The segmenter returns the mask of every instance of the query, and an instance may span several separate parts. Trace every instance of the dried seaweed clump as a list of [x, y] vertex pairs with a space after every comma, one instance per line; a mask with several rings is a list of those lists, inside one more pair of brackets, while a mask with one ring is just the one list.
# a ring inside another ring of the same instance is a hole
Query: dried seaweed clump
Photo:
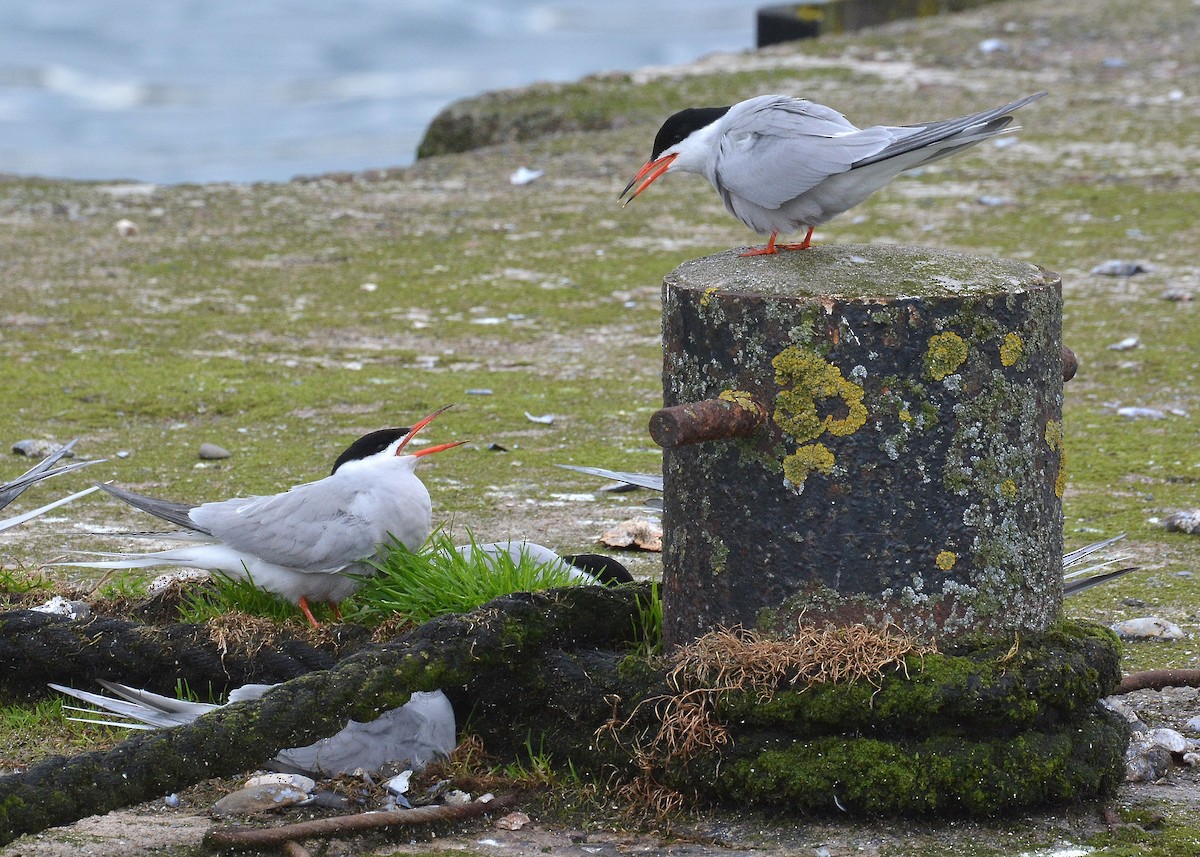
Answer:
[[[733, 742], [729, 730], [716, 714], [720, 700], [730, 694], [755, 697], [760, 704], [769, 702], [779, 690], [801, 691], [822, 683], [866, 681], [876, 688], [888, 668], [907, 673], [905, 657], [935, 651], [895, 627], [879, 630], [859, 624], [848, 626], [800, 626], [790, 638], [774, 638], [744, 628], [718, 629], [677, 650], [666, 682], [674, 693], [648, 698], [637, 708], [652, 704], [657, 730], [648, 742], [642, 741], [645, 731], [627, 747], [639, 774], [618, 791], [627, 806], [638, 806], [660, 817], [677, 810], [685, 802], [682, 796], [661, 784], [655, 773], [669, 765], [684, 764], [702, 753], [712, 753]], [[637, 719], [637, 710], [625, 723], [609, 722], [600, 732], [616, 739]]]
[[769, 702], [779, 689], [805, 690], [816, 684], [865, 681], [876, 687], [888, 667], [907, 672], [905, 658], [911, 654], [921, 655], [934, 651], [894, 626], [880, 630], [861, 625], [839, 626], [828, 624], [822, 627], [802, 625], [788, 638], [772, 638], [744, 628], [718, 629], [679, 649], [667, 681], [676, 694], [655, 698], [656, 715], [662, 726], [651, 747], [654, 754], [685, 761], [701, 751], [712, 751], [731, 741], [727, 728], [714, 717], [716, 705], [722, 694], [735, 693], [755, 696], [760, 704]]

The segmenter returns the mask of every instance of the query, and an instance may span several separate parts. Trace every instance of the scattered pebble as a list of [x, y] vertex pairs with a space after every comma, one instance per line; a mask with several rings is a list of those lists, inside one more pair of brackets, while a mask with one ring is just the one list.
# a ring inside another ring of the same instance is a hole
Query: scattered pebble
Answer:
[[1200, 509], [1178, 511], [1167, 516], [1163, 522], [1167, 531], [1180, 532], [1196, 535], [1200, 535]]
[[[61, 448], [62, 444], [53, 441], [36, 439], [24, 439], [13, 444], [11, 451], [15, 454], [38, 458], [44, 458]], [[73, 452], [68, 451], [64, 457], [74, 457]]]
[[1107, 350], [1120, 351], [1132, 350], [1139, 347], [1140, 341], [1137, 336], [1131, 336], [1125, 338], [1118, 342], [1108, 345]]
[[521, 166], [510, 175], [510, 183], [515, 186], [522, 186], [531, 183], [544, 175], [544, 170], [536, 170]]
[[472, 389], [467, 389], [465, 392], [466, 395], [489, 396], [493, 395], [493, 390], [489, 388], [476, 388]]
[[1120, 277], [1127, 277], [1152, 270], [1150, 266], [1139, 262], [1120, 260], [1108, 260], [1091, 269], [1091, 274], [1096, 275]]
[[310, 799], [309, 794], [293, 787], [279, 784], [269, 784], [240, 789], [220, 799], [212, 808], [212, 814], [220, 816], [243, 815], [254, 815], [261, 814], [304, 802]]
[[1175, 302], [1190, 302], [1194, 300], [1194, 294], [1189, 290], [1178, 288], [1169, 288], [1164, 291], [1161, 296], [1163, 300]]
[[172, 793], [164, 797], [163, 801], [166, 806], [174, 808], [178, 808], [181, 803], [180, 799], [177, 794]]
[[1173, 764], [1171, 752], [1147, 739], [1141, 738], [1131, 741], [1126, 751], [1126, 781], [1131, 782], [1153, 782], [1161, 779], [1168, 774]]
[[367, 292], [375, 292], [378, 288], [378, 284], [371, 282], [367, 282], [360, 285], [360, 290]]
[[661, 527], [646, 519], [630, 519], [620, 523], [615, 527], [602, 534], [599, 541], [610, 547], [636, 548], [653, 552], [661, 552], [663, 533]]
[[1179, 626], [1166, 620], [1155, 617], [1143, 617], [1112, 624], [1111, 629], [1123, 639], [1136, 640], [1140, 639], [1149, 640], [1176, 640], [1183, 639], [1186, 635]]
[[231, 454], [228, 450], [216, 444], [205, 442], [200, 445], [199, 452], [200, 459], [205, 460], [220, 460], [230, 458]]
[[124, 237], [132, 237], [138, 235], [140, 230], [136, 223], [128, 219], [123, 218], [117, 221], [115, 225], [116, 230], [119, 236]]
[[1149, 740], [1174, 754], [1181, 754], [1189, 749], [1190, 743], [1182, 734], [1172, 729], [1159, 727], [1152, 730], [1147, 734]]
[[454, 805], [470, 803], [472, 799], [470, 794], [461, 790], [456, 789], [447, 791], [442, 801], [447, 805]]
[[1144, 407], [1122, 407], [1117, 409], [1117, 415], [1130, 419], [1163, 419], [1167, 416], [1162, 410]]
[[978, 43], [978, 50], [985, 55], [989, 55], [995, 53], [1005, 53], [1010, 51], [1010, 46], [1004, 40], [997, 38], [988, 38]]
[[1186, 721], [1185, 726], [1189, 731], [1200, 733], [1200, 716], [1195, 716]]
[[999, 207], [1011, 205], [1015, 203], [1013, 199], [1005, 197], [985, 195], [977, 197], [977, 202], [982, 205], [989, 207]]

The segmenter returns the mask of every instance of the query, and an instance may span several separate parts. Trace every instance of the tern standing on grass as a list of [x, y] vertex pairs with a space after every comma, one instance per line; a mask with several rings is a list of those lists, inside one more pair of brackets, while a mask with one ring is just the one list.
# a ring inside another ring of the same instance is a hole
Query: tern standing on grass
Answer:
[[[1047, 94], [1040, 92], [1000, 107], [958, 118], [908, 126], [876, 125], [860, 130], [834, 109], [809, 101], [782, 95], [762, 95], [730, 106], [686, 109], [667, 118], [656, 136], [651, 157], [620, 194], [620, 198], [633, 191], [626, 204], [666, 173], [677, 170], [702, 175], [718, 190], [727, 209], [751, 229], [770, 237], [765, 247], [749, 250], [744, 256], [775, 254], [779, 249], [802, 250], [809, 248], [814, 227], [860, 203], [902, 172], [931, 163], [1010, 129], [1013, 112]], [[778, 234], [806, 230], [802, 242], [776, 245]]]
[[256, 496], [192, 505], [159, 500], [108, 484], [100, 487], [133, 506], [186, 529], [181, 538], [205, 542], [154, 553], [124, 554], [107, 561], [63, 563], [90, 568], [137, 568], [164, 565], [211, 569], [239, 579], [249, 578], [257, 586], [297, 604], [313, 627], [319, 627], [309, 608], [309, 601], [326, 601], [335, 608], [362, 583], [356, 576], [371, 575], [393, 537], [415, 552], [431, 534], [431, 501], [427, 490], [414, 471], [419, 458], [461, 445], [464, 441], [450, 442], [407, 453], [406, 447], [417, 433], [448, 408], [442, 408], [408, 428], [383, 429], [361, 437], [338, 457], [330, 476], [269, 496]]

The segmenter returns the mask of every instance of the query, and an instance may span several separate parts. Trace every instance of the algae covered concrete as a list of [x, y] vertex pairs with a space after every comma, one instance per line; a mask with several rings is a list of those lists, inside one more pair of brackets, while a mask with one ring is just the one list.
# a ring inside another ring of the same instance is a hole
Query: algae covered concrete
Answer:
[[1031, 264], [902, 245], [840, 245], [747, 260], [732, 250], [685, 263], [667, 275], [663, 288], [663, 387], [666, 406], [740, 395], [754, 398], [770, 417], [748, 437], [669, 448], [664, 455], [664, 641], [682, 645], [717, 627], [756, 626], [787, 634], [799, 620], [899, 628], [925, 641], [949, 641], [967, 635], [1043, 631], [1061, 610], [1062, 564], [1061, 492], [1062, 430], [1061, 281]]
[[[1124, 668], [1200, 666], [1200, 539], [1165, 532], [1157, 520], [1175, 509], [1200, 506], [1197, 303], [1162, 300], [1168, 288], [1200, 293], [1200, 90], [1200, 18], [1192, 1], [1011, 0], [972, 11], [825, 40], [544, 88], [507, 99], [507, 121], [523, 125], [526, 112], [596, 107], [619, 114], [601, 130], [577, 133], [549, 124], [537, 138], [419, 162], [412, 168], [300, 180], [280, 185], [151, 187], [128, 182], [72, 183], [9, 176], [0, 181], [0, 440], [80, 437], [80, 453], [111, 458], [73, 482], [34, 488], [23, 503], [104, 478], [171, 499], [205, 500], [278, 489], [325, 474], [338, 451], [364, 431], [410, 421], [450, 401], [458, 404], [431, 428], [431, 442], [469, 437], [473, 446], [435, 457], [421, 467], [439, 519], [484, 538], [526, 534], [563, 549], [585, 549], [605, 526], [631, 514], [641, 498], [594, 494], [595, 480], [553, 467], [562, 462], [653, 472], [662, 465], [645, 423], [660, 401], [659, 289], [663, 276], [682, 262], [754, 241], [698, 177], [668, 176], [623, 210], [615, 197], [647, 156], [660, 119], [682, 106], [723, 103], [773, 90], [799, 94], [836, 107], [858, 124], [917, 122], [975, 111], [1045, 88], [1050, 96], [1022, 111], [1014, 145], [984, 145], [899, 180], [815, 234], [818, 246], [880, 242], [927, 246], [1036, 263], [1063, 276], [1064, 342], [1080, 356], [1080, 374], [1065, 387], [1063, 434], [1069, 469], [1063, 500], [1068, 547], [1127, 531], [1126, 552], [1143, 570], [1068, 601], [1069, 614], [1106, 622], [1156, 613], [1194, 635], [1176, 645], [1128, 645]], [[721, 853], [723, 842], [754, 853], [976, 854], [1044, 853], [1067, 842], [1105, 854], [1200, 854], [1196, 775], [1179, 768], [1168, 784], [1125, 787], [1117, 801], [1119, 819], [1141, 824], [1109, 831], [1092, 807], [970, 824], [887, 823], [850, 827], [822, 820], [734, 819], [726, 812], [678, 824], [694, 847]], [[94, 496], [4, 536], [5, 566], [32, 568], [72, 549], [120, 547], [123, 542], [79, 534], [109, 528], [145, 530], [148, 520]], [[591, 827], [592, 843], [667, 853], [679, 841], [583, 819], [497, 835], [528, 853], [577, 847], [554, 830]], [[1113, 258], [1142, 261], [1152, 270], [1127, 279], [1092, 275], [1092, 267]], [[97, 853], [131, 853], [89, 828], [64, 832]], [[196, 450], [206, 440], [232, 451], [228, 461], [197, 467]], [[1124, 404], [1160, 408], [1162, 420], [1128, 420], [1115, 412]], [[534, 184], [515, 188], [507, 178], [521, 164], [547, 170]], [[479, 851], [477, 831], [456, 838], [460, 851]], [[1171, 723], [1183, 710], [1163, 697], [1161, 720]], [[1141, 343], [1127, 352], [1107, 348], [1130, 335]], [[1001, 39], [1007, 49], [984, 54], [982, 40]], [[524, 412], [557, 417], [549, 426], [526, 420]], [[122, 218], [137, 224], [136, 236], [117, 233]], [[635, 571], [656, 574], [653, 559], [642, 559]]]

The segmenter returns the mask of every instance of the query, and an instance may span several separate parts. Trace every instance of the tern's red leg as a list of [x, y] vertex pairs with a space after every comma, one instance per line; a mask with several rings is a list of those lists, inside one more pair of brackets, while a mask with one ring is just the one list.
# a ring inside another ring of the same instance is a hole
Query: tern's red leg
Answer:
[[334, 615], [335, 619], [339, 622], [341, 622], [343, 618], [338, 604], [329, 600], [327, 603], [331, 609]]
[[814, 228], [810, 226], [802, 242], [797, 243], [783, 244], [778, 245], [778, 249], [789, 250], [805, 250], [810, 248], [811, 240]]
[[768, 242], [763, 248], [752, 248], [744, 253], [738, 254], [742, 257], [748, 257], [764, 255], [772, 255], [777, 253], [777, 249], [775, 243], [778, 231], [772, 233]]
[[309, 622], [313, 629], [318, 629], [320, 626], [313, 616], [306, 597], [305, 596], [301, 596], [298, 601], [298, 606]]

